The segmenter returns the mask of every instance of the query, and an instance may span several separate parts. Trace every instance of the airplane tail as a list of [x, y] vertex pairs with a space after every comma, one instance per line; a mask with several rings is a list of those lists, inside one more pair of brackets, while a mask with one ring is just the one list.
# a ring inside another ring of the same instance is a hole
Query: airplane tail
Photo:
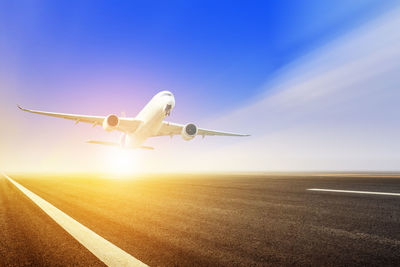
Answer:
[[[93, 140], [89, 140], [85, 143], [96, 144], [111, 146], [114, 146], [124, 148], [126, 147], [122, 146], [121, 145], [121, 144], [116, 142], [102, 141]], [[136, 147], [139, 148], [153, 150], [154, 150], [154, 147], [146, 146], [138, 146], [140, 147]]]

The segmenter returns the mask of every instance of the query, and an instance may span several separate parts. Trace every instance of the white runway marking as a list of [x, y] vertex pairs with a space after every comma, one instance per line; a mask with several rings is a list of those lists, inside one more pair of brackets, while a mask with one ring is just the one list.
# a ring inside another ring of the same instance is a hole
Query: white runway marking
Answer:
[[400, 196], [400, 193], [379, 192], [363, 191], [342, 190], [326, 189], [320, 189], [315, 188], [311, 189], [307, 189], [307, 190], [314, 191], [329, 192], [346, 193], [364, 194], [381, 195], [398, 196]]
[[8, 179], [12, 183], [36, 204], [55, 221], [93, 254], [107, 265], [110, 266], [148, 266], [143, 263], [94, 232], [81, 224], [54, 206], [41, 198], [18, 183], [2, 172], [4, 177]]

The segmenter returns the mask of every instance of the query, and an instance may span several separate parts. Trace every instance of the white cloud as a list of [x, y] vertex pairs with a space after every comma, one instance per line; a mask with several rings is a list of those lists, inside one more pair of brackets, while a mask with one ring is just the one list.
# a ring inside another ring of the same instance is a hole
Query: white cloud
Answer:
[[[285, 170], [399, 170], [400, 144], [398, 140], [400, 132], [399, 120], [400, 114], [400, 11], [396, 10], [324, 46], [281, 71], [273, 82], [268, 81], [265, 86], [266, 93], [258, 101], [215, 120], [212, 126], [218, 129], [230, 129], [250, 133], [254, 136], [247, 139], [213, 140], [209, 139], [206, 146], [198, 141], [192, 145], [193, 153], [189, 162], [184, 158], [168, 161], [169, 166], [178, 169], [212, 171], [216, 170], [241, 171]], [[173, 153], [175, 159], [180, 157], [177, 153]], [[175, 163], [188, 162], [184, 166]]]

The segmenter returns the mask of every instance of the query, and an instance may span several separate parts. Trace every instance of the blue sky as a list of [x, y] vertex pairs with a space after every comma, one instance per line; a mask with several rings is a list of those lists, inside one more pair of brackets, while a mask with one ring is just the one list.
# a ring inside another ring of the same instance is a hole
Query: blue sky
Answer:
[[[13, 57], [18, 84], [17, 89], [24, 103], [47, 107], [45, 96], [64, 101], [67, 107], [72, 101], [65, 95], [72, 95], [76, 98], [97, 100], [105, 97], [128, 112], [137, 112], [150, 97], [159, 90], [164, 89], [174, 92], [183, 111], [192, 108], [201, 110], [202, 115], [227, 111], [260, 93], [260, 87], [268, 78], [272, 79], [277, 70], [319, 46], [350, 30], [391, 7], [390, 1], [369, 0], [357, 1], [307, 1], [157, 1], [6, 1], [1, 4], [0, 15], [1, 30], [0, 37], [4, 45], [2, 52]], [[99, 89], [98, 83], [105, 85]], [[138, 98], [143, 100], [130, 101]]]
[[[0, 131], [0, 169], [15, 171], [24, 170], [49, 171], [97, 171], [116, 158], [124, 158], [129, 167], [133, 162], [144, 170], [193, 171], [334, 170], [397, 170], [400, 157], [398, 115], [400, 55], [396, 49], [400, 43], [398, 7], [395, 1], [362, 0], [356, 1], [159, 1], [0, 1], [0, 122], [6, 130]], [[160, 90], [170, 90], [175, 94], [176, 106], [170, 119], [179, 123], [196, 122], [200, 127], [251, 133], [252, 137], [245, 139], [196, 138], [188, 143], [179, 138], [150, 140], [147, 144], [156, 146], [156, 151], [135, 151], [132, 159], [111, 153], [105, 148], [83, 144], [88, 139], [118, 141], [118, 134], [107, 134], [100, 127], [92, 128], [88, 125], [73, 127], [70, 122], [18, 112], [15, 103], [31, 108], [51, 111], [97, 115], [126, 112], [128, 116], [135, 116], [149, 99]]]

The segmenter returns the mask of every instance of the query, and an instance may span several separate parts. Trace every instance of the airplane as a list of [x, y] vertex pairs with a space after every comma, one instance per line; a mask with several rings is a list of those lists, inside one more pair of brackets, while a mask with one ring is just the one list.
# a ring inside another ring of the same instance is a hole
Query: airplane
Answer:
[[120, 143], [113, 142], [90, 140], [86, 143], [114, 146], [126, 148], [134, 148], [155, 149], [152, 147], [142, 145], [147, 138], [161, 136], [170, 136], [171, 138], [175, 135], [180, 135], [186, 141], [190, 140], [199, 135], [203, 137], [208, 136], [250, 136], [247, 134], [241, 134], [211, 130], [199, 128], [194, 123], [189, 123], [185, 125], [181, 124], [164, 121], [165, 118], [170, 115], [175, 105], [175, 99], [173, 94], [168, 91], [161, 91], [154, 96], [134, 118], [120, 117], [114, 114], [106, 116], [93, 116], [73, 114], [57, 113], [33, 110], [23, 108], [17, 105], [20, 110], [32, 113], [73, 120], [77, 124], [80, 122], [91, 123], [93, 127], [100, 125], [108, 132], [115, 130], [122, 132]]

